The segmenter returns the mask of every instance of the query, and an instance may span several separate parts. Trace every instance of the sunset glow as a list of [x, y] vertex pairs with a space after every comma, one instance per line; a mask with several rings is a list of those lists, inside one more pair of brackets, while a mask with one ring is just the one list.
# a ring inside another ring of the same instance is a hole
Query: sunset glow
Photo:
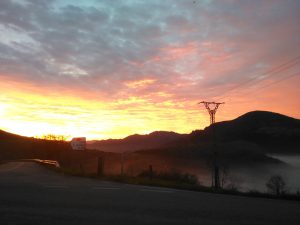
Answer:
[[181, 133], [188, 133], [196, 129], [202, 129], [209, 125], [209, 118], [203, 106], [196, 104], [202, 100], [226, 101], [217, 113], [217, 121], [232, 119], [249, 111], [258, 110], [272, 111], [300, 118], [300, 25], [300, 1], [254, 1], [250, 8], [245, 1], [128, 1], [69, 1], [59, 0], [34, 2], [30, 0], [8, 1], [0, 2], [0, 54], [0, 129], [26, 136], [37, 136], [50, 133], [70, 136], [84, 136], [90, 139], [120, 138], [136, 133], [143, 134], [158, 130], [174, 131]]

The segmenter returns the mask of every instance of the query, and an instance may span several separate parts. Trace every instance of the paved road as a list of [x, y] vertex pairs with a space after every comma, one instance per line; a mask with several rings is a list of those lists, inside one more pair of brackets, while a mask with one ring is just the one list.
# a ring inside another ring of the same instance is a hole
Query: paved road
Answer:
[[165, 225], [172, 224], [203, 224], [208, 225], [212, 224], [245, 225], [271, 225], [282, 224], [287, 225], [300, 224], [300, 202], [253, 198], [184, 191], [163, 188], [129, 185], [61, 175], [47, 169], [35, 163], [23, 162], [14, 162], [0, 165], [0, 224], [6, 225], [29, 224], [27, 225], [44, 224], [50, 225], [78, 224], [82, 225], [105, 224], [109, 225], [122, 224], [147, 224], [152, 225], [161, 224]]

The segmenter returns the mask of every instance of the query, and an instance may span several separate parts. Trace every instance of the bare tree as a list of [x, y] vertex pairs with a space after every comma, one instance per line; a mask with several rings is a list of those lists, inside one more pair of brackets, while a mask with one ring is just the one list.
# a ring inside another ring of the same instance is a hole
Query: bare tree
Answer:
[[268, 188], [269, 192], [276, 195], [277, 196], [279, 196], [285, 193], [286, 191], [286, 183], [283, 178], [279, 175], [274, 175], [267, 181], [266, 186]]

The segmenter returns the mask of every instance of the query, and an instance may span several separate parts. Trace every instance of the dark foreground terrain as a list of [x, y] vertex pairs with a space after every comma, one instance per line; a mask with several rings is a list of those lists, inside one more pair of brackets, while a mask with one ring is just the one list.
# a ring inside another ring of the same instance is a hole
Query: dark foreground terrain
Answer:
[[28, 224], [32, 225], [39, 224], [131, 224], [207, 224], [226, 224], [230, 225], [237, 224], [265, 225], [270, 224], [274, 225], [279, 224], [300, 224], [300, 206], [299, 202], [279, 200], [253, 198], [194, 192], [162, 188], [129, 185], [61, 175], [46, 169], [38, 164], [26, 162], [12, 162], [0, 165], [0, 212], [1, 224]]

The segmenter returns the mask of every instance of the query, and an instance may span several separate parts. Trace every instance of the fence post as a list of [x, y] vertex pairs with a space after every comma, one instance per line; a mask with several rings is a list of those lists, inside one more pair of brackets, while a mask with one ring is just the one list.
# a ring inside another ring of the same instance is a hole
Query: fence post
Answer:
[[80, 164], [80, 170], [81, 174], [84, 174], [83, 167], [81, 163]]
[[151, 181], [153, 177], [153, 169], [152, 165], [149, 165], [149, 174]]
[[103, 176], [104, 172], [103, 174], [104, 170], [103, 172], [104, 168], [104, 162], [103, 157], [98, 157], [97, 160], [98, 160], [97, 173], [98, 176]]
[[124, 152], [122, 152], [121, 155], [121, 176], [125, 175], [124, 174]]

